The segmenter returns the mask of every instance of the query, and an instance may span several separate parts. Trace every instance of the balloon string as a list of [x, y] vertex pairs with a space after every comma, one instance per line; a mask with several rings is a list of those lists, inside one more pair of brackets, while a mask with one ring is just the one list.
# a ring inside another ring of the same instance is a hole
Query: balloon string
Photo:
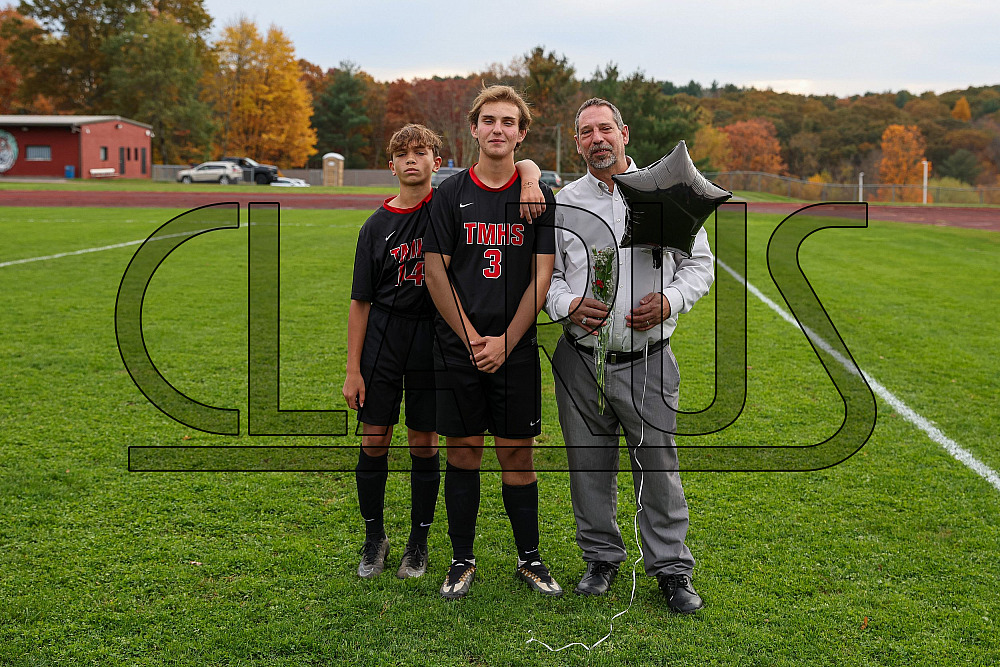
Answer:
[[[612, 616], [609, 622], [609, 632], [591, 645], [580, 642], [573, 642], [556, 649], [541, 640], [532, 637], [527, 640], [526, 644], [537, 643], [552, 652], [559, 652], [574, 646], [581, 646], [589, 652], [598, 646], [610, 637], [614, 631], [614, 621], [630, 611], [634, 602], [637, 585], [636, 567], [643, 561], [642, 546], [639, 539], [638, 519], [639, 513], [643, 511], [641, 498], [644, 484], [644, 473], [637, 451], [644, 442], [644, 420], [642, 416], [644, 412], [644, 402], [648, 373], [648, 352], [649, 342], [647, 337], [643, 352], [644, 364], [644, 378], [640, 409], [640, 441], [630, 453], [634, 455], [636, 464], [639, 468], [639, 487], [636, 497], [637, 509], [633, 518], [634, 537], [639, 554], [638, 558], [632, 563], [632, 585], [629, 603], [626, 608]], [[529, 631], [530, 635], [534, 631]]]

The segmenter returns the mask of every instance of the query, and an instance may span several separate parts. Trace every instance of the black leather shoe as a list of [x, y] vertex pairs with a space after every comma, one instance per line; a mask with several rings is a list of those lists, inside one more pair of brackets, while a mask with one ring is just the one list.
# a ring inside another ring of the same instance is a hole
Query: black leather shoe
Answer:
[[599, 561], [587, 562], [586, 572], [574, 590], [575, 594], [599, 596], [604, 594], [608, 591], [618, 572], [619, 564], [613, 562]]
[[661, 591], [667, 599], [670, 610], [677, 613], [686, 614], [693, 613], [704, 606], [703, 600], [694, 589], [688, 575], [679, 574], [671, 575], [657, 575], [658, 584]]

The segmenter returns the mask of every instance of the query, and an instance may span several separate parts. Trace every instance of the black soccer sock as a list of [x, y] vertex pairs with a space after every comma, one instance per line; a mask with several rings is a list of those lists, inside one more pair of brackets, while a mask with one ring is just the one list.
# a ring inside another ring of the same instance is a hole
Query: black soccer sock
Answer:
[[539, 534], [538, 519], [538, 490], [537, 481], [527, 485], [518, 486], [502, 484], [502, 496], [506, 512], [510, 520], [518, 553], [519, 559], [523, 561], [538, 559]]
[[429, 528], [433, 521], [440, 483], [439, 454], [436, 453], [430, 457], [426, 458], [411, 455], [411, 529], [409, 539], [409, 544], [426, 544]]
[[386, 484], [388, 473], [387, 454], [380, 457], [370, 457], [361, 448], [356, 469], [356, 477], [360, 512], [365, 522], [366, 540], [377, 540], [384, 536], [384, 501]]
[[480, 501], [480, 469], [465, 470], [448, 463], [446, 467], [445, 484], [445, 500], [448, 519], [448, 533], [452, 542], [454, 560], [467, 560], [474, 557], [473, 549], [477, 517]]

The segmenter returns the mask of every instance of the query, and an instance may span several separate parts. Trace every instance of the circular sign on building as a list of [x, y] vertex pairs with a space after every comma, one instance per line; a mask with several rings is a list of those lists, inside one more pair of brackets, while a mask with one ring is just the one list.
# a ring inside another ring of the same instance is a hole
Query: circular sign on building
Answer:
[[18, 147], [15, 138], [8, 132], [0, 130], [0, 175], [12, 168], [18, 156]]

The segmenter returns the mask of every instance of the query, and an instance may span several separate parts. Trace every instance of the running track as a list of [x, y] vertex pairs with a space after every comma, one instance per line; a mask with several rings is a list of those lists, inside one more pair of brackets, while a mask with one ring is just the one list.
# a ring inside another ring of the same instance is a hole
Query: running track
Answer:
[[[284, 191], [261, 193], [183, 192], [134, 192], [34, 191], [0, 190], [0, 206], [121, 207], [148, 207], [190, 209], [215, 203], [236, 201], [243, 207], [252, 202], [279, 202], [283, 209], [340, 209], [373, 210], [384, 201], [387, 195], [324, 195]], [[899, 206], [871, 205], [869, 209], [869, 219], [947, 226], [955, 226], [1000, 232], [1000, 209], [988, 208]], [[749, 202], [748, 211], [756, 213], [788, 215], [807, 204], [765, 202]]]

